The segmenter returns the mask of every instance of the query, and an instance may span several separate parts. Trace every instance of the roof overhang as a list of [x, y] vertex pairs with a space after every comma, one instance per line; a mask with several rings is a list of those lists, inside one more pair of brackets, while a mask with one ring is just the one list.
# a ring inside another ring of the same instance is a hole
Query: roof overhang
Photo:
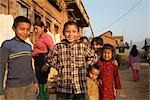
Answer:
[[85, 9], [81, 0], [63, 0], [66, 2], [67, 6], [67, 10], [69, 15], [75, 20], [76, 20], [77, 23], [82, 27], [88, 27], [89, 25], [89, 18], [87, 14]]

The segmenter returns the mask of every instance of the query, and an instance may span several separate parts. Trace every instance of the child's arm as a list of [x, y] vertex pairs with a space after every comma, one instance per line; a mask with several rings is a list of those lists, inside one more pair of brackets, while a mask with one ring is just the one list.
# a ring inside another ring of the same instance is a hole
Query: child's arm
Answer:
[[58, 47], [56, 45], [53, 50], [50, 50], [48, 56], [47, 57], [47, 61], [43, 67], [42, 68], [43, 71], [45, 71], [49, 68], [47, 67], [53, 67], [57, 69], [56, 66], [56, 65], [58, 58], [58, 53], [57, 55], [58, 51]]
[[115, 89], [121, 89], [121, 84], [119, 76], [118, 70], [117, 66], [115, 66], [114, 71], [114, 77]]
[[96, 54], [95, 55], [94, 51], [89, 48], [89, 46], [87, 46], [87, 48], [85, 50], [85, 55], [87, 58], [87, 63], [90, 67], [91, 64], [91, 66], [97, 62], [98, 58]]
[[113, 60], [113, 64], [117, 66], [118, 66], [118, 64], [117, 60]]

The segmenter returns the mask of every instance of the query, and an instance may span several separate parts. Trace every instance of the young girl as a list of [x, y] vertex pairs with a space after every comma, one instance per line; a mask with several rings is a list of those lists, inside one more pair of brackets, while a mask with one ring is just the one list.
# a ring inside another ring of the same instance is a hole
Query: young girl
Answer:
[[129, 67], [131, 67], [133, 74], [134, 81], [136, 81], [140, 79], [140, 56], [138, 51], [136, 45], [133, 45], [133, 46], [130, 53], [129, 58]]
[[95, 64], [89, 69], [88, 74], [87, 80], [88, 88], [88, 95], [90, 100], [99, 100], [99, 89], [98, 88], [99, 84], [97, 78], [100, 72], [98, 64]]
[[100, 90], [102, 94], [100, 94], [100, 99], [105, 100], [115, 100], [114, 89], [115, 87], [116, 91], [116, 95], [119, 95], [120, 93], [121, 86], [117, 67], [114, 63], [113, 60], [114, 51], [114, 47], [113, 46], [109, 44], [105, 44], [102, 49], [102, 60], [98, 62], [98, 63], [100, 67], [100, 71], [101, 71], [99, 75], [100, 79], [101, 77], [102, 82], [102, 86]]

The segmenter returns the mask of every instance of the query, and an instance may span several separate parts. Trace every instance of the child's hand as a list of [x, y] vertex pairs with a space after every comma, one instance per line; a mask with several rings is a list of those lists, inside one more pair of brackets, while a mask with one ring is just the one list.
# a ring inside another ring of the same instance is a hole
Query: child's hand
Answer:
[[5, 99], [4, 95], [0, 95], [0, 100], [5, 100], [4, 97]]
[[121, 89], [116, 89], [116, 96], [117, 96], [121, 95]]
[[117, 66], [118, 66], [118, 64], [117, 60], [113, 60], [113, 64]]
[[35, 83], [34, 86], [35, 92], [38, 96], [39, 91], [39, 87], [38, 83]]
[[99, 84], [102, 85], [102, 81], [103, 80], [99, 79]]
[[45, 72], [46, 71], [48, 70], [49, 66], [47, 63], [40, 69]]
[[120, 89], [117, 89], [116, 91], [116, 95], [122, 97], [126, 97], [125, 93]]

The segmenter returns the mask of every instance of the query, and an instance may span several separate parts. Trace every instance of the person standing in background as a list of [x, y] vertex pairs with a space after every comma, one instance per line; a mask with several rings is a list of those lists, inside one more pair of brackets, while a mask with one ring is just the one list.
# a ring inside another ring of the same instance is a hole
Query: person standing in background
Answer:
[[133, 45], [129, 55], [129, 68], [130, 66], [133, 73], [133, 77], [134, 81], [138, 81], [140, 78], [140, 59], [141, 59], [138, 49], [137, 51], [137, 46], [135, 45]]
[[42, 70], [43, 65], [45, 64], [47, 59], [46, 58], [46, 57], [48, 53], [54, 46], [53, 40], [52, 40], [51, 36], [46, 33], [47, 31], [47, 29], [45, 29], [45, 26], [43, 22], [41, 21], [36, 21], [34, 25], [34, 30], [36, 34], [39, 37], [36, 40], [34, 44], [34, 51], [32, 53], [33, 59], [34, 57], [35, 65], [35, 69], [36, 75], [39, 85], [39, 95], [37, 96], [37, 100], [49, 100], [49, 95], [47, 91], [46, 92], [46, 87], [45, 85], [47, 82], [48, 75], [50, 71], [50, 68], [49, 68], [46, 70]]

